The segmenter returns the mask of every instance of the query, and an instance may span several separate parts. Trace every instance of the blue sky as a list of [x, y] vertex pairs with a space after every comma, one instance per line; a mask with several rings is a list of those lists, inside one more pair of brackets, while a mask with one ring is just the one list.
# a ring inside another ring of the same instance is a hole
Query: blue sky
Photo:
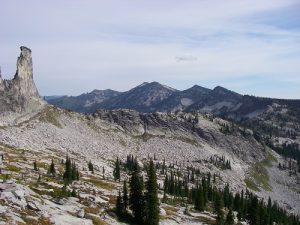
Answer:
[[19, 46], [24, 45], [29, 47], [33, 50], [34, 76], [41, 95], [63, 94], [76, 95], [96, 89], [113, 89], [121, 91], [127, 90], [145, 81], [157, 81], [181, 90], [191, 87], [195, 84], [211, 88], [220, 85], [243, 94], [283, 98], [300, 98], [300, 0], [294, 0], [206, 0], [186, 1], [168, 0], [164, 1], [128, 0], [63, 0], [42, 1], [36, 0], [11, 0], [1, 1], [0, 28], [0, 63], [3, 78], [11, 79], [15, 72], [16, 59], [19, 54]]

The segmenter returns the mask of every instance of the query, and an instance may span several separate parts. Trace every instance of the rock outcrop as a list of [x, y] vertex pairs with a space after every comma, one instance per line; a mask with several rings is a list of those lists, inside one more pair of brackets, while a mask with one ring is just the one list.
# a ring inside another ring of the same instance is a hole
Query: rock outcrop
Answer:
[[39, 95], [38, 91], [35, 85], [33, 78], [33, 70], [31, 52], [29, 48], [23, 46], [19, 48], [21, 49], [21, 53], [17, 60], [17, 68], [15, 76], [12, 80], [3, 80], [0, 76], [0, 117], [12, 117], [12, 114], [16, 113], [17, 114], [27, 114], [36, 111], [42, 107], [45, 103]]

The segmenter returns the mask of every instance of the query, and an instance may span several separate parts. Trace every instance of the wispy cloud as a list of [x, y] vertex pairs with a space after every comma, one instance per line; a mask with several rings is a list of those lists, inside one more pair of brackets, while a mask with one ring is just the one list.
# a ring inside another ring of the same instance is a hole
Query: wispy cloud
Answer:
[[188, 56], [176, 56], [175, 58], [177, 62], [190, 62], [197, 61], [198, 59], [197, 57], [190, 55]]

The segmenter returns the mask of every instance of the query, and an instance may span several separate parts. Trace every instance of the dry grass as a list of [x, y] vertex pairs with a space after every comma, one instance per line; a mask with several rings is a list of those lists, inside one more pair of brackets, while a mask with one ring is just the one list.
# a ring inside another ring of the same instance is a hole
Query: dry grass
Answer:
[[178, 211], [179, 210], [174, 207], [170, 206], [163, 206], [164, 210], [166, 211], [166, 215], [168, 216], [172, 216], [177, 214]]
[[85, 213], [96, 214], [97, 214], [101, 211], [100, 210], [99, 208], [87, 207], [85, 208], [84, 209]]
[[101, 188], [104, 189], [111, 191], [114, 189], [114, 185], [103, 181], [104, 180], [99, 180], [101, 179], [94, 177], [89, 178], [91, 179], [85, 180], [88, 181], [95, 185], [96, 186]]
[[107, 225], [108, 223], [104, 221], [97, 217], [92, 217], [92, 221], [94, 225]]

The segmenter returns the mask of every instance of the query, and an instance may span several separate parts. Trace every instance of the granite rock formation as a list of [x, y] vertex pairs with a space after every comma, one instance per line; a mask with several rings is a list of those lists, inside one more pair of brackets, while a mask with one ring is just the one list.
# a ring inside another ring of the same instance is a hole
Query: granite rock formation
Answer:
[[6, 116], [12, 117], [12, 114], [16, 113], [19, 114], [26, 114], [34, 112], [41, 108], [45, 104], [39, 95], [38, 91], [35, 85], [33, 78], [33, 67], [31, 54], [31, 50], [27, 47], [21, 46], [21, 53], [17, 60], [17, 68], [15, 76], [12, 80], [7, 80], [0, 78], [0, 116], [2, 117]]

